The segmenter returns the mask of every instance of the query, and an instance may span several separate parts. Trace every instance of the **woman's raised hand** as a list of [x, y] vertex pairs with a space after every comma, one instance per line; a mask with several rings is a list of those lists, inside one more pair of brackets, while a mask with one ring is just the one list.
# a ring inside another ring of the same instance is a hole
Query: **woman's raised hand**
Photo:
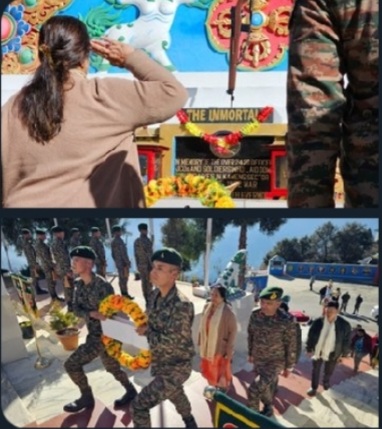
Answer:
[[102, 38], [100, 39], [92, 39], [90, 42], [92, 51], [106, 59], [111, 65], [121, 67], [125, 67], [125, 63], [128, 55], [134, 52], [134, 48], [128, 44], [119, 42], [108, 38]]

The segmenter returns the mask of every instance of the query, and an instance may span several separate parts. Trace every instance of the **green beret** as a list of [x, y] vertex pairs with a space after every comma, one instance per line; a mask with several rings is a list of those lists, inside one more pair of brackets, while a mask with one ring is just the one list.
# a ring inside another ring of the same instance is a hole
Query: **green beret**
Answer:
[[113, 233], [116, 232], [120, 232], [122, 230], [121, 226], [117, 225], [115, 225], [112, 227], [112, 231]]
[[42, 228], [37, 228], [36, 230], [36, 234], [39, 235], [46, 234], [46, 230]]
[[51, 232], [53, 233], [57, 233], [65, 231], [64, 230], [63, 228], [57, 225], [58, 226], [54, 226], [51, 228]]
[[92, 248], [91, 248], [87, 246], [77, 246], [79, 247], [75, 247], [70, 253], [70, 257], [75, 257], [75, 256], [87, 259], [93, 260], [93, 262], [96, 258], [96, 255]]
[[142, 230], [148, 230], [148, 225], [146, 223], [142, 223], [138, 225], [138, 229], [139, 231]]
[[21, 232], [23, 235], [30, 234], [31, 232], [30, 230], [26, 228], [22, 228]]
[[283, 289], [279, 287], [265, 287], [261, 292], [259, 296], [262, 299], [270, 300], [275, 301], [273, 300], [278, 300], [282, 297], [283, 293]]
[[100, 228], [98, 227], [91, 227], [91, 232], [99, 232], [100, 230]]
[[162, 248], [164, 249], [157, 250], [152, 256], [151, 261], [158, 261], [166, 263], [177, 266], [177, 267], [182, 268], [183, 261], [182, 257], [175, 249], [171, 248]]

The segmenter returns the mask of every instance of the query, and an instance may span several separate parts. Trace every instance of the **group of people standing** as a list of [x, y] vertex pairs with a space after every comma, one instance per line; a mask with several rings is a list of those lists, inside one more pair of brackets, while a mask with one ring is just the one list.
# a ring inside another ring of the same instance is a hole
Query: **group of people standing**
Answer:
[[[48, 245], [47, 241], [47, 230], [37, 227], [35, 231], [36, 236], [34, 240], [31, 230], [27, 228], [22, 229], [18, 242], [26, 258], [35, 293], [39, 295], [49, 293], [52, 300], [65, 301], [69, 311], [72, 311], [73, 297], [74, 277], [70, 261], [70, 251], [84, 243], [79, 228], [71, 228], [68, 244], [65, 240], [65, 229], [58, 225], [54, 225], [50, 230], [52, 238]], [[148, 226], [144, 222], [138, 225], [140, 235], [134, 242], [134, 253], [136, 265], [141, 278], [143, 293], [147, 302], [148, 295], [152, 288], [149, 278], [149, 274], [151, 267], [152, 243], [148, 235]], [[122, 227], [116, 224], [112, 229], [111, 252], [118, 274], [120, 290], [122, 295], [134, 299], [128, 292], [128, 280], [131, 264], [125, 243], [121, 237], [122, 233]], [[89, 247], [94, 251], [96, 256], [94, 263], [96, 273], [105, 278], [107, 265], [105, 249], [100, 228], [93, 225], [90, 229]], [[64, 299], [57, 294], [57, 281], [61, 282], [64, 288]], [[40, 287], [39, 280], [41, 270], [46, 280], [47, 290]]]

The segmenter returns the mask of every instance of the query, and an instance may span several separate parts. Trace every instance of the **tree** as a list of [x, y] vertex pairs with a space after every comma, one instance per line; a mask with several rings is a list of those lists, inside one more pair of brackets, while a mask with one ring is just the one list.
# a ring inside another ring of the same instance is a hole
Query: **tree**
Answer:
[[338, 262], [338, 256], [334, 248], [334, 243], [333, 241], [339, 229], [330, 222], [328, 222], [316, 229], [311, 238], [312, 246], [315, 248], [316, 252], [315, 260], [321, 262], [325, 263]]
[[339, 231], [335, 235], [333, 239], [334, 248], [340, 259], [343, 263], [355, 263], [364, 258], [371, 255], [374, 240], [371, 230], [358, 223], [354, 222], [352, 223], [348, 223]]
[[275, 247], [269, 252], [265, 255], [264, 259], [264, 263], [268, 266], [269, 261], [273, 256], [277, 255], [284, 258], [287, 261], [301, 262], [305, 260], [304, 259], [301, 249], [302, 250], [301, 242], [296, 238], [291, 239], [284, 239], [277, 243]]

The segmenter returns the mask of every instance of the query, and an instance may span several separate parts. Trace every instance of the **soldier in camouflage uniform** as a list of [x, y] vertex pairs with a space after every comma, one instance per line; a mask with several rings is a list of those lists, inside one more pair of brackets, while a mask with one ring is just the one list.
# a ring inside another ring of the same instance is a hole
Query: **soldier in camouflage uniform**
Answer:
[[195, 420], [191, 413], [191, 405], [184, 392], [183, 383], [189, 378], [192, 368], [192, 359], [195, 353], [192, 337], [192, 325], [194, 317], [194, 310], [193, 305], [177, 288], [175, 283], [182, 266], [182, 257], [173, 249], [163, 249], [154, 253], [152, 257], [153, 266], [150, 278], [156, 288], [151, 294], [147, 310], [148, 324], [137, 329], [138, 334], [146, 334], [152, 355], [151, 372], [155, 378], [152, 382], [145, 386], [132, 403], [134, 427], [151, 427], [150, 414], [150, 409], [168, 399], [175, 405], [176, 409], [183, 419], [187, 428], [197, 428]]
[[248, 326], [248, 361], [254, 364], [255, 377], [248, 390], [248, 407], [260, 412], [260, 400], [264, 403], [264, 408], [260, 413], [269, 417], [273, 415], [273, 402], [279, 374], [282, 373], [287, 377], [291, 371], [297, 359], [296, 329], [292, 317], [283, 311], [279, 309], [283, 289], [276, 287], [267, 287], [260, 294], [260, 307], [253, 310], [251, 314]]
[[151, 259], [153, 252], [153, 246], [151, 240], [147, 237], [148, 228], [147, 224], [143, 223], [138, 225], [138, 229], [140, 232], [140, 237], [134, 241], [134, 251], [137, 269], [139, 273], [141, 278], [142, 288], [143, 293], [146, 303], [146, 308], [147, 306], [149, 297], [153, 288], [149, 278], [151, 269]]
[[73, 274], [71, 270], [70, 263], [70, 259], [68, 250], [64, 240], [64, 231], [62, 227], [58, 226], [55, 226], [50, 229], [53, 235], [53, 240], [50, 247], [53, 258], [55, 263], [55, 272], [59, 280], [63, 283], [65, 300], [68, 307], [68, 311], [72, 311], [73, 293], [74, 289], [73, 278]]
[[104, 278], [106, 275], [106, 268], [107, 262], [106, 264], [105, 248], [101, 240], [101, 230], [97, 227], [91, 227], [91, 238], [89, 244], [90, 247], [92, 248], [96, 255], [95, 265], [96, 267], [96, 273]]
[[81, 241], [81, 237], [80, 230], [77, 228], [72, 228], [70, 232], [69, 251], [73, 250], [74, 248], [79, 246], [82, 244]]
[[127, 252], [126, 246], [121, 237], [122, 232], [122, 228], [119, 226], [113, 226], [112, 230], [114, 237], [112, 240], [111, 245], [112, 257], [115, 263], [115, 265], [118, 271], [119, 280], [119, 284], [120, 290], [122, 295], [127, 297], [131, 299], [135, 298], [128, 294], [127, 284], [129, 275], [130, 261]]
[[41, 295], [49, 292], [41, 288], [40, 287], [38, 281], [37, 269], [38, 267], [36, 257], [36, 253], [35, 249], [33, 245], [33, 240], [32, 235], [30, 230], [24, 227], [21, 232], [20, 241], [21, 246], [24, 254], [27, 260], [28, 265], [29, 269], [36, 295]]
[[135, 387], [129, 380], [126, 373], [122, 370], [117, 360], [107, 354], [101, 339], [102, 331], [101, 320], [106, 320], [106, 317], [101, 314], [98, 310], [100, 302], [109, 295], [114, 294], [112, 286], [101, 277], [93, 273], [92, 270], [96, 256], [91, 247], [81, 246], [72, 250], [70, 255], [74, 272], [80, 277], [75, 280], [75, 293], [73, 305], [73, 311], [77, 316], [85, 319], [88, 332], [85, 343], [79, 346], [77, 350], [65, 361], [64, 366], [69, 376], [75, 384], [79, 387], [81, 394], [80, 398], [64, 406], [64, 411], [71, 412], [77, 412], [85, 408], [92, 408], [95, 402], [91, 387], [89, 386], [87, 377], [83, 370], [83, 366], [89, 363], [99, 356], [107, 372], [111, 373], [125, 388], [126, 392], [121, 399], [117, 399], [114, 404], [117, 408], [129, 403], [137, 394]]
[[[378, 139], [379, 71], [378, 0], [296, 0], [290, 22], [289, 61], [287, 83], [287, 99], [288, 129], [286, 146], [288, 159], [288, 207], [333, 207], [336, 160], [340, 159], [341, 174], [344, 181], [345, 207], [378, 207], [378, 174], [379, 156]], [[345, 76], [348, 82], [345, 88]]]
[[55, 282], [53, 279], [54, 265], [48, 245], [44, 242], [46, 238], [46, 234], [45, 230], [41, 229], [36, 229], [36, 239], [35, 246], [36, 258], [39, 265], [44, 273], [47, 284], [48, 290], [52, 300], [65, 301], [57, 295], [55, 287]]

